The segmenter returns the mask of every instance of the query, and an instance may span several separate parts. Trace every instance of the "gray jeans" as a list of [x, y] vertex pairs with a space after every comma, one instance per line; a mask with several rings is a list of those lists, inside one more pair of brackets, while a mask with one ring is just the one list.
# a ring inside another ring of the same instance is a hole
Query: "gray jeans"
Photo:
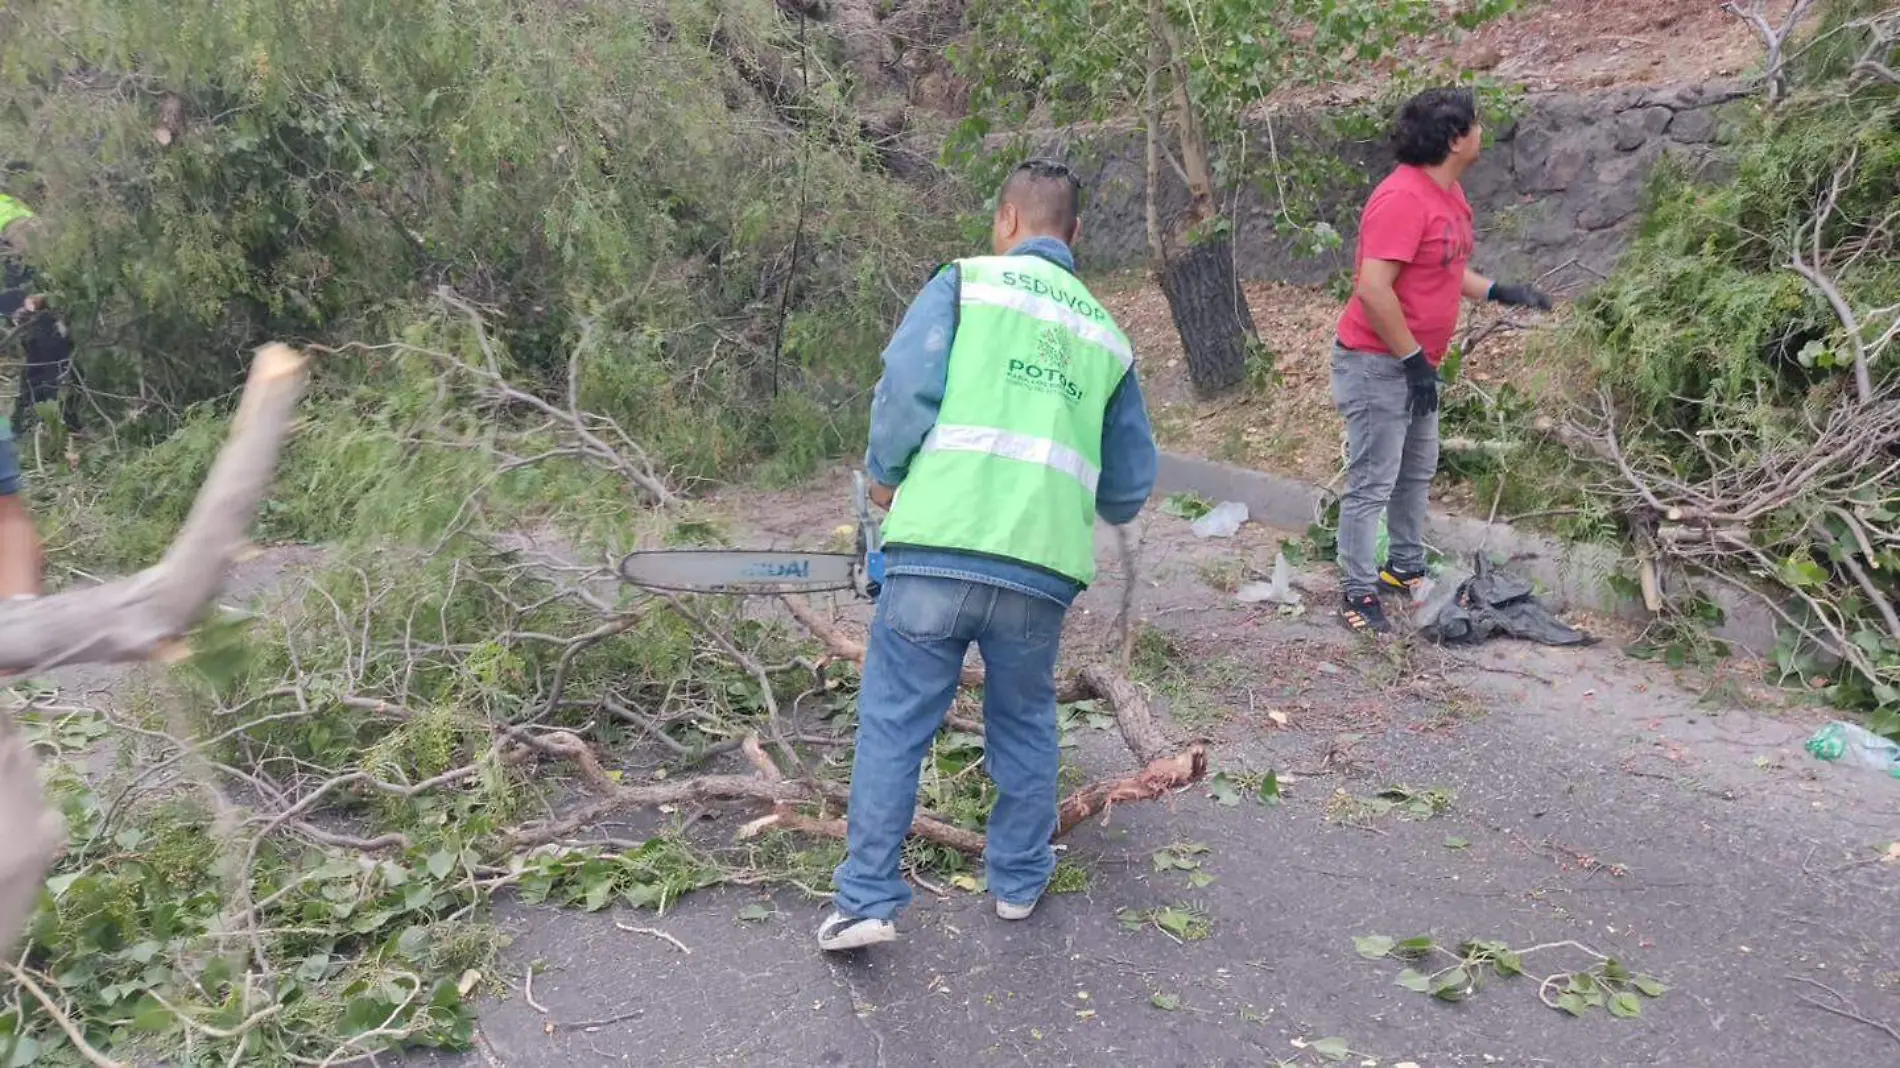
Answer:
[[1439, 451], [1438, 416], [1413, 417], [1408, 410], [1408, 386], [1400, 361], [1393, 356], [1347, 350], [1335, 344], [1332, 355], [1331, 383], [1333, 399], [1347, 430], [1348, 456], [1345, 493], [1341, 503], [1338, 534], [1338, 560], [1343, 576], [1343, 591], [1350, 597], [1377, 592], [1379, 560], [1375, 560], [1379, 515], [1386, 512], [1390, 567], [1403, 570], [1420, 570], [1426, 565], [1422, 538], [1430, 483], [1436, 469]]

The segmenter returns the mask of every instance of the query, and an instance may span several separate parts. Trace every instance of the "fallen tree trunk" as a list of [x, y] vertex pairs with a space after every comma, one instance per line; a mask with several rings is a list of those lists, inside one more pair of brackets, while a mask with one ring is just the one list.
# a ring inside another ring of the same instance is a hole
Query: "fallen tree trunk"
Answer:
[[[177, 655], [182, 638], [213, 603], [239, 551], [272, 475], [305, 379], [305, 357], [289, 347], [275, 344], [259, 349], [228, 436], [176, 540], [158, 564], [127, 579], [39, 598], [0, 603], [0, 673], [39, 672], [61, 665], [162, 659]], [[47, 869], [66, 837], [62, 819], [43, 805], [35, 762], [25, 740], [10, 722], [0, 723], [0, 851], [0, 953], [9, 948], [31, 914]]]

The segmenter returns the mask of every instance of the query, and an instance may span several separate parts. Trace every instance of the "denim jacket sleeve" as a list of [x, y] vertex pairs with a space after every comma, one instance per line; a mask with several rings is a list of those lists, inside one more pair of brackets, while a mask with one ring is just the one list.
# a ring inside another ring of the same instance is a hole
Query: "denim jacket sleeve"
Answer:
[[957, 321], [958, 273], [954, 266], [935, 275], [911, 305], [883, 353], [883, 372], [873, 394], [865, 469], [878, 482], [891, 487], [900, 485], [930, 429], [935, 425], [946, 388], [949, 357]]
[[1130, 368], [1111, 397], [1103, 424], [1102, 467], [1096, 492], [1096, 510], [1101, 518], [1114, 525], [1126, 524], [1134, 519], [1151, 495], [1157, 476], [1158, 452], [1135, 369]]

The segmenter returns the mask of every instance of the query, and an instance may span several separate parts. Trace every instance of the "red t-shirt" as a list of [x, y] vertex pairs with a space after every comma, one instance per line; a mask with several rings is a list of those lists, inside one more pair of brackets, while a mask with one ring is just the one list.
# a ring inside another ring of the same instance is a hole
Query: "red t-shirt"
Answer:
[[[1464, 273], [1474, 247], [1473, 214], [1459, 184], [1443, 189], [1421, 168], [1402, 164], [1375, 189], [1361, 216], [1354, 277], [1367, 258], [1402, 263], [1393, 287], [1407, 324], [1434, 367], [1442, 359], [1455, 332], [1459, 316]], [[1389, 348], [1373, 329], [1356, 292], [1349, 302], [1338, 327], [1339, 340], [1349, 349], [1387, 354]]]

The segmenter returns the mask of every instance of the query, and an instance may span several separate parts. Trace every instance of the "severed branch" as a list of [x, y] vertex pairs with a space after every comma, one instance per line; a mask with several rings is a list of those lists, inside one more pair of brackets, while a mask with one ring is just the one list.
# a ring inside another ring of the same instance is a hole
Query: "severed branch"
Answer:
[[[176, 540], [158, 564], [129, 578], [40, 598], [0, 603], [0, 671], [38, 671], [66, 664], [140, 661], [177, 655], [182, 637], [213, 603], [240, 549], [273, 473], [305, 380], [306, 357], [285, 345], [273, 344], [258, 350], [232, 428]], [[43, 807], [34, 760], [10, 721], [0, 717], [0, 846], [0, 952], [14, 940], [31, 910], [46, 869], [64, 839], [63, 820]]]
[[482, 312], [445, 285], [437, 289], [437, 299], [468, 320], [484, 353], [486, 367], [451, 357], [462, 369], [481, 380], [493, 395], [506, 403], [524, 406], [565, 427], [578, 443], [579, 454], [612, 470], [648, 496], [657, 506], [666, 507], [678, 503], [678, 498], [655, 471], [644, 451], [613, 420], [579, 410], [576, 396], [579, 359], [586, 345], [585, 337], [570, 356], [569, 370], [568, 407], [562, 408], [513, 385], [504, 376], [492, 349]]
[[1745, 22], [1761, 40], [1765, 50], [1764, 77], [1767, 83], [1768, 103], [1772, 106], [1780, 102], [1787, 90], [1784, 56], [1787, 45], [1797, 31], [1802, 20], [1814, 5], [1815, 0], [1793, 0], [1779, 26], [1769, 21], [1767, 0], [1751, 0], [1748, 4], [1725, 2], [1720, 6], [1723, 10]]
[[141, 661], [175, 654], [177, 640], [199, 620], [218, 594], [223, 579], [247, 541], [246, 534], [269, 483], [305, 379], [305, 356], [281, 344], [259, 350], [233, 422], [230, 438], [218, 456], [176, 540], [158, 564], [126, 579], [30, 600], [0, 603], [0, 671], [42, 671], [66, 664]]
[[[747, 839], [769, 828], [841, 838], [848, 832], [845, 820], [822, 813], [847, 801], [845, 787], [809, 778], [786, 778], [756, 736], [748, 736], [740, 746], [753, 774], [710, 775], [650, 785], [620, 785], [607, 777], [585, 742], [564, 732], [532, 738], [509, 731], [507, 741], [574, 763], [592, 797], [559, 816], [518, 827], [503, 838], [509, 850], [529, 849], [572, 836], [616, 812], [632, 808], [715, 802], [751, 802], [771, 805], [771, 813], [747, 823], [738, 836]], [[1209, 769], [1205, 745], [1198, 741], [1179, 747], [1162, 731], [1140, 691], [1127, 678], [1105, 664], [1095, 664], [1062, 681], [1057, 688], [1060, 703], [1095, 698], [1110, 706], [1125, 744], [1143, 766], [1131, 774], [1086, 785], [1061, 801], [1056, 835], [1060, 836], [1091, 817], [1108, 813], [1115, 804], [1161, 798], [1204, 777]], [[793, 597], [783, 597], [786, 610], [822, 643], [830, 658], [862, 665], [866, 647]], [[913, 817], [912, 835], [969, 854], [981, 854], [985, 845], [984, 835], [948, 823], [928, 812]], [[961, 683], [964, 687], [981, 687], [982, 672], [965, 670]], [[728, 646], [723, 650], [730, 659], [738, 651]], [[813, 806], [820, 808], [818, 816], [803, 810]], [[964, 729], [981, 727], [977, 724], [956, 724]], [[739, 660], [758, 668], [749, 656]]]
[[1891, 85], [1900, 84], [1900, 74], [1887, 64], [1888, 58], [1900, 44], [1900, 11], [1887, 11], [1850, 24], [1866, 31], [1868, 35], [1868, 43], [1852, 70], [1854, 75], [1877, 82]]
[[1849, 152], [1848, 160], [1834, 173], [1827, 191], [1805, 230], [1812, 235], [1812, 250], [1804, 257], [1801, 235], [1797, 235], [1788, 267], [1822, 295], [1839, 320], [1851, 349], [1857, 396], [1863, 405], [1872, 402], [1873, 389], [1869, 367], [1869, 357], [1861, 323], [1854, 310], [1833, 280], [1824, 271], [1821, 233], [1838, 205], [1841, 196], [1856, 167], [1859, 150], [1857, 146]]

